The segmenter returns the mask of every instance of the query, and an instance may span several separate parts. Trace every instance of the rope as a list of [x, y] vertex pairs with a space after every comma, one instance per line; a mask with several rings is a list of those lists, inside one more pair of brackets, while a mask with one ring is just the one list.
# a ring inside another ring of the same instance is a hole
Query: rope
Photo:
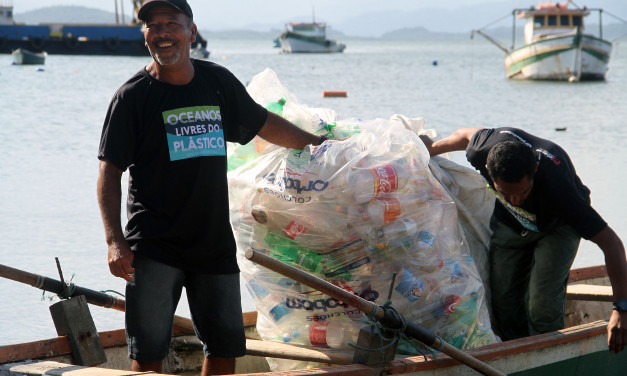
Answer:
[[482, 31], [480, 30], [482, 30], [495, 24], [501, 21], [506, 18], [510, 17], [511, 15], [511, 13], [509, 13], [496, 20], [476, 30]]
[[623, 22], [623, 23], [627, 23], [627, 21], [611, 13], [604, 10], [603, 12], [606, 14], [607, 14]]
[[69, 299], [73, 294], [75, 290], [76, 286], [72, 283], [71, 282], [67, 284], [65, 284], [63, 291], [57, 294], [61, 299]]
[[[387, 300], [383, 305], [384, 308], [394, 311], [401, 321], [401, 326], [398, 328], [390, 328], [383, 325], [375, 319], [374, 315], [375, 309], [365, 316], [366, 317], [365, 321], [373, 327], [379, 339], [379, 347], [375, 348], [366, 348], [350, 342], [346, 342], [346, 345], [360, 350], [381, 353], [381, 359], [385, 358], [384, 357], [385, 350], [394, 345], [402, 339], [409, 343], [416, 351], [416, 353], [428, 359], [427, 355], [433, 355], [434, 353], [426, 346], [412, 339], [405, 334], [404, 333], [407, 327], [406, 319], [392, 306], [391, 300]], [[441, 352], [444, 347], [444, 342], [438, 337], [441, 342], [441, 348], [437, 350]], [[393, 335], [389, 338], [385, 337], [385, 333], [390, 333]], [[422, 348], [417, 345], [418, 344], [422, 345]]]

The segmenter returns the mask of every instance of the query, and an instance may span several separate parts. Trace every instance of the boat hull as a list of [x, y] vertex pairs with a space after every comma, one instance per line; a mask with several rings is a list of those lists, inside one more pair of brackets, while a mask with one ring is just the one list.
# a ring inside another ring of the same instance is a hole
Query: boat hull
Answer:
[[[627, 349], [619, 354], [609, 353], [607, 345], [607, 322], [599, 319], [607, 316], [612, 308], [610, 292], [605, 301], [575, 300], [575, 296], [570, 295], [567, 307], [567, 322], [576, 325], [562, 330], [467, 350], [470, 355], [509, 375], [524, 376], [549, 375], [627, 375]], [[68, 339], [63, 337], [0, 347], [0, 375], [6, 376], [41, 375], [51, 375], [70, 370], [78, 372], [84, 376], [126, 376], [137, 375], [131, 371], [123, 329], [98, 333], [108, 361], [96, 368], [72, 366], [71, 350]], [[381, 366], [368, 366], [360, 364], [341, 365], [319, 364], [319, 368], [271, 372], [267, 362], [263, 356], [253, 356], [247, 344], [249, 355], [236, 359], [236, 373], [241, 374], [264, 372], [265, 376], [325, 376], [349, 373], [354, 376], [399, 375], [426, 376], [443, 376], [476, 375], [475, 371], [442, 353], [436, 355], [399, 357]], [[203, 361], [202, 344], [194, 337], [193, 330], [174, 326], [174, 337], [167, 360], [164, 364], [165, 372], [176, 374], [200, 371]], [[604, 267], [593, 267], [571, 273], [570, 282], [606, 286], [609, 282]], [[255, 326], [257, 316], [256, 312], [244, 313], [244, 321], [247, 338], [260, 338]]]
[[505, 56], [505, 65], [507, 76], [514, 79], [547, 80], [567, 80], [571, 81], [588, 80], [603, 80], [608, 69], [608, 65], [612, 47], [612, 43], [590, 35], [572, 33], [570, 34], [547, 37], [512, 51]]
[[310, 37], [291, 32], [286, 32], [279, 35], [278, 40], [283, 52], [286, 53], [338, 53], [343, 52], [346, 46], [343, 44], [332, 40]]
[[54, 26], [40, 25], [33, 26], [27, 25], [0, 25], [0, 53], [10, 53], [14, 50], [20, 48], [36, 52], [41, 52], [45, 51], [49, 54], [58, 55], [102, 55], [125, 56], [149, 56], [149, 52], [144, 43], [143, 35], [139, 26], [133, 25], [58, 25]]
[[47, 52], [35, 53], [27, 50], [21, 49], [17, 49], [12, 52], [12, 54], [15, 64], [22, 65], [41, 65], [45, 64], [45, 59], [47, 55]]

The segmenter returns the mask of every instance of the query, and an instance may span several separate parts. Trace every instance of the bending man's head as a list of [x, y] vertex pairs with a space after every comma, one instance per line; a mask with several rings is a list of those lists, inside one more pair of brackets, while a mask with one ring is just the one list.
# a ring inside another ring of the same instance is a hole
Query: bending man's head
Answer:
[[506, 141], [494, 145], [488, 154], [486, 166], [489, 175], [493, 182], [495, 190], [500, 193], [503, 199], [515, 206], [521, 206], [530, 194], [533, 188], [534, 177], [538, 164], [533, 151], [529, 146], [522, 142]]
[[506, 141], [494, 145], [489, 152], [487, 158], [486, 167], [492, 181], [500, 180], [504, 182], [513, 183], [521, 181], [523, 176], [532, 181], [537, 167], [537, 160], [533, 151], [527, 144], [516, 141]]

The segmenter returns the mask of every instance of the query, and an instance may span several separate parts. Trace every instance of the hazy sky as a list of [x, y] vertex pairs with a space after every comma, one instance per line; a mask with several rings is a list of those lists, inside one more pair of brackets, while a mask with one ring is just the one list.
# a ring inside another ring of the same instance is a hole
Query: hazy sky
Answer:
[[[414, 11], [425, 7], [455, 8], [466, 7], [478, 4], [493, 3], [498, 7], [514, 8], [527, 7], [540, 1], [534, 0], [447, 0], [443, 1], [423, 0], [391, 0], [387, 1], [375, 0], [286, 0], [279, 1], [249, 0], [187, 0], [193, 9], [196, 22], [200, 28], [222, 28], [228, 26], [235, 28], [252, 24], [268, 24], [281, 23], [291, 18], [309, 16], [315, 11], [316, 19], [332, 23], [341, 21], [363, 13], [390, 10]], [[114, 12], [116, 0], [0, 0], [0, 4], [12, 3], [14, 7], [14, 13], [19, 13], [43, 7], [61, 5], [77, 5], [101, 9]], [[574, 0], [575, 4], [606, 8], [613, 0]], [[132, 10], [132, 0], [117, 0], [119, 5], [122, 1], [124, 11], [127, 16]]]

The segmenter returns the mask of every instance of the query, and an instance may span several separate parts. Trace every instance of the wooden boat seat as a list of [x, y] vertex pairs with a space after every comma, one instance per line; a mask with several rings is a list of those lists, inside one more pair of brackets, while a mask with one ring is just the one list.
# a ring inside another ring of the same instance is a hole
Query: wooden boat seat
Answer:
[[597, 285], [585, 284], [578, 284], [567, 284], [567, 299], [574, 300], [597, 301], [612, 302], [613, 300], [612, 286]]

